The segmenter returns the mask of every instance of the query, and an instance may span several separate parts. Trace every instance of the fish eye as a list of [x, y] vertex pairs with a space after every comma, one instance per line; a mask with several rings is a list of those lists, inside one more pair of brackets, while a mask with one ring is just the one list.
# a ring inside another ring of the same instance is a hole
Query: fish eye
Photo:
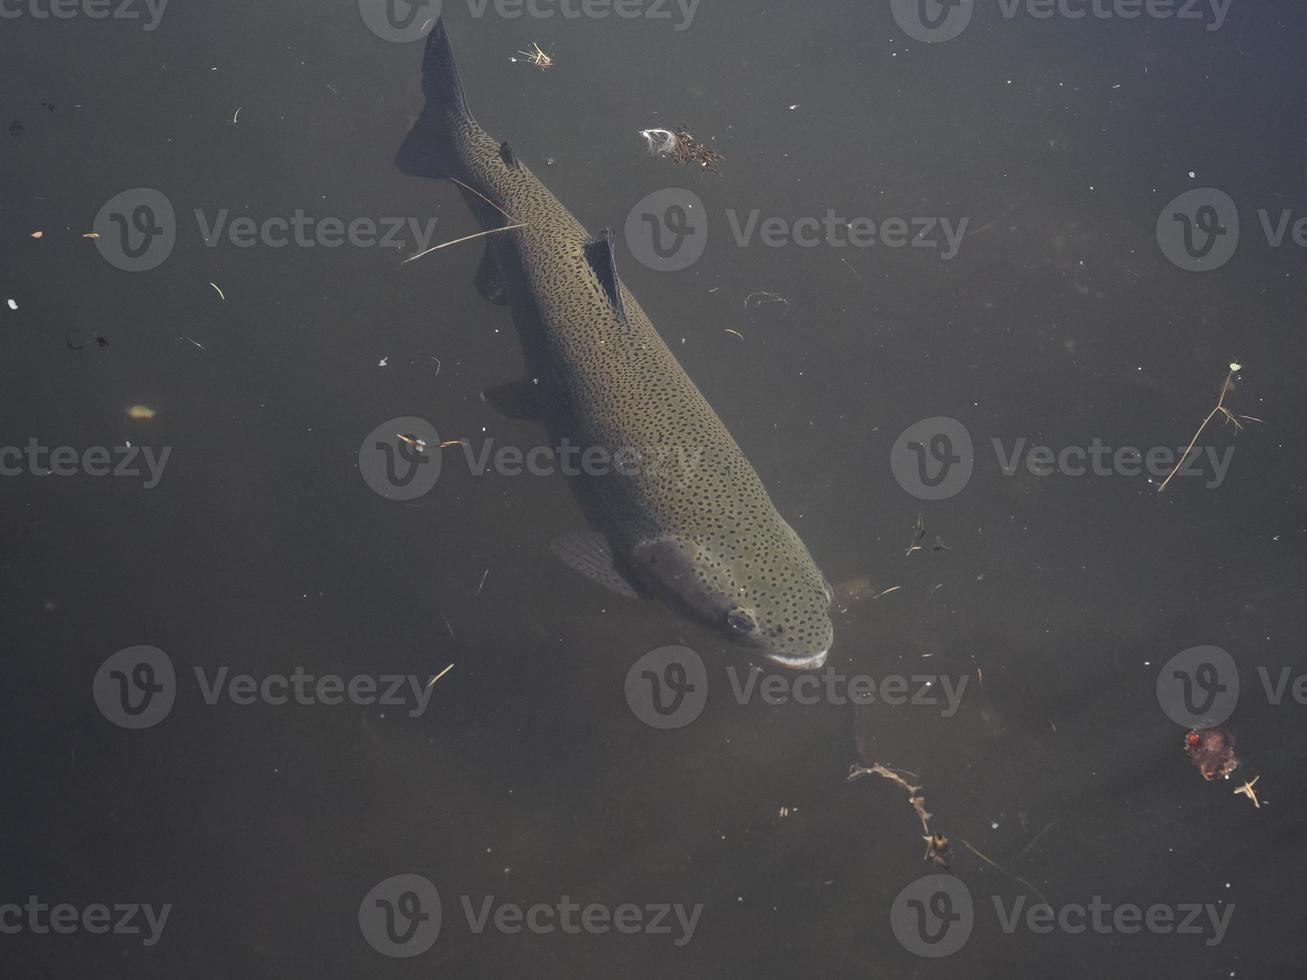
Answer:
[[726, 622], [731, 629], [739, 633], [751, 633], [757, 630], [757, 623], [750, 614], [742, 609], [736, 608], [727, 613]]

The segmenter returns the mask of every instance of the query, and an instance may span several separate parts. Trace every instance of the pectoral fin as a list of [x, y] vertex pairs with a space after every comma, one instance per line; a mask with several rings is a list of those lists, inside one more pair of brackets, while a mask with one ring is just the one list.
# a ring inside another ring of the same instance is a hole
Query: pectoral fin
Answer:
[[617, 593], [632, 598], [638, 598], [639, 594], [636, 588], [618, 567], [612, 550], [604, 536], [595, 532], [573, 532], [554, 539], [551, 543], [551, 550], [567, 566]]

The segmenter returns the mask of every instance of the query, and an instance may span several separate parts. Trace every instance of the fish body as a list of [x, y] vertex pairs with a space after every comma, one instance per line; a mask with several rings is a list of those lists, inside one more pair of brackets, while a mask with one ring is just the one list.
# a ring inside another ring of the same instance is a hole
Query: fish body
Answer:
[[598, 462], [574, 478], [592, 532], [561, 537], [553, 548], [566, 563], [622, 593], [656, 597], [680, 613], [787, 667], [817, 667], [824, 663], [834, 637], [829, 612], [831, 590], [798, 535], [777, 512], [754, 469], [616, 273], [611, 232], [592, 237], [505, 143], [496, 142], [476, 121], [468, 109], [443, 23], [438, 21], [428, 38], [423, 66], [424, 107], [395, 159], [405, 174], [456, 179], [484, 229], [522, 226], [487, 236], [488, 249], [477, 279], [483, 296], [511, 306], [530, 376], [486, 392], [486, 399], [509, 415], [543, 419], [558, 445], [572, 445]]

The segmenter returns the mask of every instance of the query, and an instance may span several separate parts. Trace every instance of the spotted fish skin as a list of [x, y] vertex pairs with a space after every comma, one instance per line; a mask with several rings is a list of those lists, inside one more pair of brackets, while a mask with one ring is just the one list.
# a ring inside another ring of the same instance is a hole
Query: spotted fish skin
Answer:
[[487, 134], [469, 113], [443, 23], [438, 20], [428, 39], [423, 66], [424, 109], [396, 157], [401, 171], [419, 176], [457, 178], [465, 198], [486, 229], [521, 223], [522, 228], [488, 236], [488, 278], [506, 282], [539, 410], [556, 441], [604, 450], [609, 472], [577, 476], [578, 494], [592, 527], [602, 534], [617, 570], [636, 592], [658, 597], [675, 610], [786, 667], [821, 667], [834, 640], [829, 611], [832, 592], [798, 535], [777, 512], [757, 474], [712, 408], [674, 357], [613, 268], [611, 235], [592, 237], [513, 152]]

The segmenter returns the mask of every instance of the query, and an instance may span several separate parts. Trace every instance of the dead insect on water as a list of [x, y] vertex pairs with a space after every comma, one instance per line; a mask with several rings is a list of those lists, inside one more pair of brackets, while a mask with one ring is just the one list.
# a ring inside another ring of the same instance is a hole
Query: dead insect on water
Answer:
[[724, 157], [719, 153], [700, 143], [681, 124], [674, 131], [663, 128], [652, 128], [639, 131], [639, 135], [645, 139], [651, 155], [668, 159], [681, 164], [694, 163], [706, 172], [717, 173], [717, 164], [723, 161]]
[[551, 54], [545, 52], [538, 43], [533, 42], [530, 51], [518, 51], [517, 54], [522, 56], [521, 58], [515, 57], [510, 57], [509, 61], [515, 63], [523, 61], [544, 70], [554, 66], [554, 62]]

